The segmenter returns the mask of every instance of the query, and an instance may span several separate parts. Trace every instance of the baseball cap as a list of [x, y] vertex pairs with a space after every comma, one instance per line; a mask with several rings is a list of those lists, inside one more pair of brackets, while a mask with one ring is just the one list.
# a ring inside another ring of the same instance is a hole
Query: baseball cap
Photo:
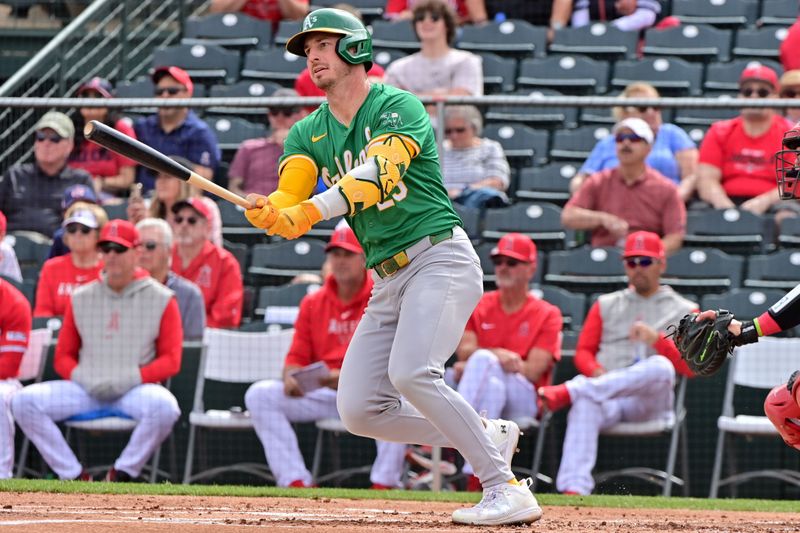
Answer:
[[626, 239], [623, 255], [623, 258], [641, 256], [662, 259], [665, 257], [665, 250], [661, 239], [656, 233], [644, 231], [638, 231], [629, 234]]
[[6, 217], [2, 211], [0, 211], [0, 235], [1, 235], [5, 234], [7, 227], [7, 221]]
[[205, 202], [200, 198], [195, 197], [189, 198], [177, 202], [172, 206], [171, 210], [173, 214], [177, 214], [182, 209], [186, 207], [190, 207], [207, 220], [211, 221], [212, 215], [211, 210]]
[[79, 95], [84, 92], [89, 91], [96, 91], [104, 97], [107, 98], [111, 98], [113, 89], [111, 83], [106, 79], [98, 77], [94, 77], [79, 87], [77, 94]]
[[340, 248], [351, 252], [360, 254], [364, 252], [352, 229], [346, 225], [341, 225], [336, 228], [331, 236], [329, 242], [326, 246], [325, 251], [327, 252], [334, 248]]
[[62, 223], [62, 227], [66, 228], [70, 223], [77, 223], [96, 230], [99, 226], [96, 216], [91, 211], [78, 208], [75, 212]]
[[61, 206], [64, 211], [77, 201], [81, 201], [98, 204], [97, 197], [92, 187], [81, 184], [75, 184], [66, 188], [62, 200]]
[[138, 245], [140, 241], [139, 232], [132, 223], [126, 220], [118, 219], [114, 219], [104, 226], [100, 233], [98, 244], [105, 242], [111, 242], [119, 244], [128, 248], [132, 248]]
[[491, 257], [500, 256], [510, 257], [525, 262], [532, 263], [537, 260], [537, 249], [535, 243], [527, 236], [517, 233], [508, 233], [502, 237], [494, 248], [490, 252]]
[[179, 67], [175, 66], [163, 66], [155, 69], [151, 78], [154, 84], [157, 84], [165, 75], [169, 75], [180, 83], [185, 86], [190, 96], [193, 94], [193, 83], [188, 73]]
[[781, 77], [780, 80], [780, 84], [782, 88], [788, 86], [795, 86], [800, 85], [800, 69], [786, 71]]
[[36, 131], [48, 128], [52, 129], [63, 138], [74, 139], [75, 129], [72, 121], [66, 114], [55, 111], [50, 111], [41, 117], [34, 127]]
[[635, 135], [645, 140], [648, 144], [652, 145], [654, 141], [654, 137], [653, 132], [649, 125], [642, 119], [633, 117], [629, 117], [619, 122], [612, 128], [612, 134], [616, 134], [620, 130], [624, 128], [632, 130]]
[[770, 84], [774, 88], [778, 88], [778, 78], [776, 72], [772, 69], [766, 66], [758, 64], [754, 64], [745, 68], [742, 73], [739, 80], [740, 85], [746, 81], [753, 80], [765, 82]]

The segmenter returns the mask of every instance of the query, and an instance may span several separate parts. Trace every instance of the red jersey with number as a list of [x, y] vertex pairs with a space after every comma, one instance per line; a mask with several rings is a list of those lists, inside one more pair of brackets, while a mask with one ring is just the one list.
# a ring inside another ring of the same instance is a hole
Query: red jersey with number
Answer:
[[199, 254], [187, 265], [183, 265], [177, 247], [173, 246], [172, 271], [194, 283], [200, 288], [204, 298], [206, 313], [206, 323], [207, 327], [220, 328], [238, 327], [241, 319], [243, 296], [243, 283], [239, 263], [230, 252], [207, 241]]
[[[80, 152], [71, 156], [68, 162], [69, 167], [84, 169], [94, 178], [103, 177], [110, 177], [119, 175], [122, 167], [137, 165], [134, 161], [120, 154], [111, 151], [95, 143], [88, 141], [83, 141]], [[114, 126], [116, 130], [135, 139], [136, 135], [132, 126], [128, 120], [120, 118]]]
[[37, 286], [34, 314], [35, 317], [64, 316], [65, 312], [72, 293], [77, 287], [98, 279], [99, 275], [103, 268], [103, 264], [101, 260], [92, 268], [79, 268], [74, 265], [70, 253], [47, 260], [43, 265]]
[[28, 346], [32, 321], [30, 304], [22, 293], [7, 281], [0, 279], [0, 380], [12, 378], [17, 376], [22, 358]]
[[359, 292], [348, 302], [344, 302], [338, 297], [337, 284], [333, 276], [328, 276], [321, 290], [303, 297], [295, 324], [295, 331], [292, 344], [285, 360], [286, 365], [303, 367], [318, 361], [324, 362], [329, 369], [341, 369], [345, 353], [354, 332], [364, 312], [371, 294], [373, 283], [370, 275], [365, 275], [365, 280]]

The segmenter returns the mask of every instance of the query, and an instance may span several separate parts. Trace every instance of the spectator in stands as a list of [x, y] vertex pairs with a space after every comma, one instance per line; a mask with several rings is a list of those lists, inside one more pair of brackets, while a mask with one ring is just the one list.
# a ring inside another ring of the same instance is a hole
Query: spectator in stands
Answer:
[[613, 129], [619, 166], [606, 169], [591, 175], [567, 203], [562, 212], [562, 223], [569, 228], [579, 230], [592, 230], [591, 246], [613, 246], [623, 244], [628, 233], [642, 230], [654, 232], [663, 238], [667, 253], [671, 254], [680, 248], [685, 233], [686, 211], [675, 184], [645, 163], [654, 141], [653, 132], [644, 120], [637, 118], [627, 118], [616, 124]]
[[390, 64], [386, 72], [385, 83], [407, 90], [419, 96], [435, 96], [460, 95], [479, 96], [483, 94], [483, 75], [481, 58], [473, 53], [452, 48], [457, 28], [456, 16], [451, 7], [442, 0], [423, 0], [415, 4], [413, 11], [414, 30], [420, 42], [420, 51], [397, 60]]
[[138, 265], [149, 273], [155, 279], [173, 291], [178, 303], [185, 340], [201, 340], [205, 326], [205, 306], [202, 293], [196, 285], [188, 280], [177, 275], [170, 270], [172, 255], [173, 236], [171, 227], [165, 220], [158, 218], [145, 218], [137, 223], [136, 228], [141, 238], [140, 253]]
[[[108, 220], [108, 215], [104, 209], [97, 204], [97, 198], [94, 190], [90, 187], [83, 185], [73, 185], [66, 190], [61, 204], [64, 212], [63, 218], [67, 219], [74, 210], [89, 210], [93, 212], [98, 221], [100, 226], [104, 225]], [[70, 252], [63, 241], [63, 237], [65, 232], [62, 224], [53, 235], [53, 242], [49, 253], [48, 258], [53, 258]]]
[[242, 311], [243, 295], [243, 286], [240, 266], [236, 259], [230, 252], [219, 246], [214, 245], [208, 238], [208, 229], [211, 213], [207, 205], [200, 198], [189, 198], [175, 203], [171, 209], [173, 216], [169, 220], [174, 236], [171, 267], [174, 272], [197, 285], [203, 294], [207, 326], [217, 328], [234, 328], [239, 326]]
[[276, 31], [281, 20], [301, 20], [307, 13], [309, 9], [309, 0], [212, 0], [209, 9], [209, 13], [232, 12], [240, 11], [255, 18], [272, 22], [273, 33]]
[[[283, 143], [291, 127], [306, 115], [305, 109], [298, 107], [274, 107], [268, 110], [268, 119], [270, 127], [269, 136], [262, 138], [245, 140], [240, 146], [236, 153], [228, 171], [229, 183], [229, 188], [238, 194], [245, 196], [250, 193], [265, 191], [272, 192], [277, 189], [278, 179], [278, 163], [283, 151]], [[299, 95], [291, 89], [279, 89], [271, 96], [276, 97], [294, 97]]]
[[[394, 21], [409, 20], [413, 20], [413, 8], [422, 0], [387, 0], [383, 15], [386, 19]], [[475, 3], [475, 0], [446, 0], [448, 4], [457, 15], [460, 23], [474, 22], [468, 10], [468, 4]], [[477, 1], [482, 4], [482, 0]]]
[[106, 481], [124, 481], [137, 478], [143, 466], [170, 432], [180, 413], [176, 398], [160, 383], [177, 374], [180, 368], [183, 336], [178, 306], [173, 293], [137, 267], [139, 236], [134, 226], [127, 221], [113, 220], [103, 228], [98, 244], [106, 267], [102, 278], [76, 291], [69, 302], [55, 352], [54, 367], [62, 380], [34, 384], [17, 393], [12, 400], [12, 410], [19, 425], [60, 479], [90, 479], [70, 448], [56, 423], [77, 415], [119, 413], [133, 418], [137, 423], [127, 445], [105, 477]]
[[[128, 197], [130, 185], [134, 183], [136, 163], [132, 160], [97, 144], [88, 141], [80, 134], [75, 137], [75, 144], [68, 163], [71, 167], [83, 169], [93, 177], [93, 183], [98, 196], [105, 201], [112, 201], [116, 198]], [[115, 110], [103, 107], [82, 107], [75, 119], [75, 129], [82, 134], [85, 124], [92, 120], [97, 120], [135, 139], [135, 133], [130, 121], [121, 117]], [[112, 98], [112, 84], [103, 78], [94, 77], [78, 89], [77, 97], [103, 99]]]
[[[800, 69], [784, 72], [780, 79], [780, 98], [795, 99], [800, 98]], [[786, 118], [793, 123], [800, 121], [800, 107], [796, 108], [788, 108], [783, 110]]]
[[[496, 277], [497, 290], [485, 293], [474, 310], [456, 351], [458, 360], [454, 366], [454, 374], [458, 381], [458, 391], [483, 417], [515, 419], [523, 416], [534, 417], [539, 413], [536, 398], [536, 388], [551, 384], [551, 373], [561, 354], [562, 314], [557, 307], [531, 294], [528, 288], [537, 268], [537, 252], [535, 244], [529, 237], [516, 233], [509, 233], [502, 237], [491, 253]], [[480, 485], [468, 462], [462, 471], [468, 475], [468, 489], [478, 490]]]
[[473, 106], [447, 106], [445, 110], [445, 132], [446, 136], [442, 158], [443, 181], [450, 197], [453, 201], [462, 205], [475, 208], [500, 207], [509, 205], [509, 200], [505, 193], [509, 185], [510, 168], [502, 147], [497, 141], [481, 137], [482, 129], [482, 118], [479, 110]]
[[104, 266], [98, 248], [98, 241], [101, 229], [100, 223], [94, 213], [87, 209], [72, 211], [69, 217], [64, 220], [64, 242], [70, 253], [49, 259], [43, 265], [37, 286], [34, 314], [35, 317], [61, 316], [65, 314], [72, 294], [77, 287], [97, 280]]
[[[670, 123], [663, 123], [660, 109], [653, 107], [638, 107], [621, 105], [613, 109], [613, 114], [617, 121], [632, 117], [640, 118], [647, 122], [656, 137], [646, 161], [648, 165], [677, 184], [681, 199], [685, 202], [693, 197], [696, 189], [696, 179], [698, 152], [696, 145], [682, 128]], [[618, 166], [619, 162], [616, 155], [616, 145], [614, 136], [608, 136], [598, 142], [576, 176], [570, 181], [570, 190], [574, 193], [588, 176], [601, 170]], [[650, 83], [637, 82], [626, 86], [619, 98], [659, 98], [660, 94]]]
[[[716, 209], [738, 207], [758, 215], [791, 207], [787, 202], [781, 202], [776, 190], [774, 154], [780, 149], [784, 132], [793, 126], [790, 122], [770, 108], [743, 108], [738, 117], [714, 123], [706, 134], [701, 144], [698, 171], [698, 193], [701, 199]], [[740, 77], [740, 98], [775, 98], [778, 94], [778, 77], [774, 70], [762, 65], [746, 67]]]
[[654, 26], [658, 19], [661, 12], [661, 3], [657, 0], [574, 0], [571, 22], [572, 27], [580, 27], [588, 25], [592, 21], [599, 21], [604, 22], [609, 21], [614, 26], [623, 31], [640, 31]]
[[14, 443], [15, 427], [11, 411], [11, 398], [22, 387], [17, 378], [22, 358], [28, 346], [32, 320], [30, 304], [22, 293], [6, 280], [0, 279], [0, 479], [12, 478], [12, 469], [14, 461]]
[[562, 28], [568, 24], [572, 9], [572, 0], [531, 1], [527, 0], [465, 0], [470, 22], [478, 24], [493, 20], [499, 22], [509, 19], [519, 19], [527, 21], [536, 26], [550, 26], [550, 40], [552, 40], [552, 32]]
[[9, 243], [5, 241], [7, 222], [5, 215], [0, 210], [0, 275], [20, 283], [23, 281], [21, 272], [17, 257], [14, 249]]
[[[321, 289], [304, 297], [300, 304], [293, 341], [286, 358], [282, 381], [274, 380], [259, 381], [250, 387], [244, 398], [255, 429], [264, 447], [267, 462], [276, 478], [277, 485], [284, 487], [309, 487], [313, 480], [304, 463], [295, 434], [290, 424], [294, 422], [310, 422], [326, 418], [338, 417], [336, 402], [339, 371], [352, 335], [364, 311], [371, 293], [373, 282], [366, 269], [365, 254], [354, 234], [347, 225], [334, 231], [326, 250], [331, 266], [331, 272]], [[376, 441], [379, 452], [370, 477], [374, 488], [394, 488], [399, 486], [405, 444]], [[294, 372], [316, 362], [323, 362], [329, 370], [328, 376], [319, 382], [320, 387], [312, 390], [304, 390], [293, 376]]]
[[591, 473], [596, 461], [598, 434], [604, 429], [621, 422], [640, 422], [669, 416], [673, 408], [675, 372], [690, 376], [691, 372], [681, 358], [672, 339], [665, 338], [666, 325], [677, 323], [684, 314], [697, 310], [697, 305], [679, 295], [669, 287], [660, 285], [660, 278], [666, 268], [665, 248], [657, 235], [649, 232], [634, 232], [627, 237], [623, 256], [624, 268], [629, 281], [628, 288], [600, 296], [590, 309], [579, 337], [574, 360], [580, 375], [560, 385], [540, 387], [538, 393], [545, 406], [553, 412], [571, 405], [556, 484], [557, 491], [568, 494], [590, 494], [595, 486]]
[[0, 211], [4, 212], [8, 220], [8, 231], [13, 232], [22, 230], [38, 232], [50, 238], [62, 222], [62, 210], [59, 200], [70, 185], [79, 184], [91, 187], [91, 176], [83, 170], [70, 168], [66, 163], [73, 147], [75, 130], [71, 119], [63, 113], [52, 111], [47, 113], [36, 123], [33, 148], [35, 162], [13, 165], [0, 179]]
[[789, 27], [786, 35], [779, 48], [780, 61], [785, 72], [800, 69], [800, 56], [798, 56], [797, 51], [800, 47], [800, 15], [798, 19]]
[[[175, 154], [185, 158], [191, 162], [190, 168], [207, 179], [213, 180], [221, 156], [215, 135], [209, 126], [187, 107], [160, 107], [157, 113], [137, 120], [134, 127], [138, 139], [164, 154]], [[193, 83], [188, 73], [179, 67], [158, 67], [152, 75], [156, 98], [190, 98], [193, 93]], [[143, 184], [145, 191], [149, 191], [154, 187], [155, 174], [144, 166], [138, 166], [137, 181]]]
[[[154, 192], [151, 198], [145, 198], [140, 195], [135, 195], [130, 198], [127, 208], [127, 214], [128, 220], [135, 224], [147, 217], [158, 218], [168, 220], [172, 215], [171, 207], [178, 202], [191, 198], [198, 198], [209, 208], [210, 218], [209, 238], [214, 245], [222, 246], [222, 225], [219, 207], [211, 198], [202, 195], [202, 191], [186, 182], [164, 173], [157, 173], [155, 183]], [[171, 155], [172, 159], [185, 166], [191, 166], [190, 162], [181, 156]]]

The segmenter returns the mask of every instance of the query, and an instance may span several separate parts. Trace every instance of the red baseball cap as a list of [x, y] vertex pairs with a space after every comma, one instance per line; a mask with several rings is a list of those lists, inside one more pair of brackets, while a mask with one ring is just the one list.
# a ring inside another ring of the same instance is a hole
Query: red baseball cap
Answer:
[[157, 84], [165, 75], [169, 75], [180, 83], [185, 86], [190, 96], [193, 94], [193, 83], [188, 73], [179, 67], [175, 66], [163, 66], [155, 69], [151, 78], [154, 84]]
[[644, 231], [638, 231], [629, 234], [626, 239], [623, 256], [624, 258], [640, 256], [662, 259], [665, 257], [665, 251], [662, 240], [656, 233]]
[[334, 231], [325, 249], [326, 252], [334, 248], [340, 248], [355, 253], [363, 254], [364, 252], [352, 229], [346, 225], [339, 225]]
[[106, 98], [111, 98], [112, 96], [113, 88], [111, 84], [108, 80], [98, 77], [94, 77], [78, 88], [77, 94], [80, 95], [84, 92], [90, 91], [94, 91]]
[[494, 248], [490, 252], [491, 257], [500, 256], [510, 257], [524, 262], [533, 263], [537, 261], [537, 249], [535, 243], [527, 236], [517, 233], [508, 233], [502, 237]]
[[6, 217], [2, 211], [0, 211], [0, 234], [5, 234], [7, 227], [7, 221]]
[[203, 200], [202, 198], [196, 197], [192, 197], [177, 202], [172, 206], [171, 210], [173, 214], [177, 214], [182, 209], [186, 207], [190, 207], [207, 220], [210, 221], [212, 217], [211, 209]]
[[766, 66], [758, 64], [754, 64], [745, 68], [740, 77], [739, 83], [740, 85], [749, 80], [754, 80], [769, 83], [774, 89], [778, 89], [778, 76], [774, 70]]
[[113, 242], [129, 248], [137, 246], [140, 242], [139, 232], [132, 223], [126, 220], [118, 219], [113, 219], [106, 224], [101, 231], [98, 243], [107, 242]]

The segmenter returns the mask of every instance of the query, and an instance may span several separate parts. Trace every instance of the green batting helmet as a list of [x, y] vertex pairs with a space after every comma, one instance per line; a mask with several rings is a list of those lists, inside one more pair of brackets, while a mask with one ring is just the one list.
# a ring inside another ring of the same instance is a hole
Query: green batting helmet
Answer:
[[366, 70], [370, 69], [372, 65], [372, 42], [371, 35], [364, 25], [358, 18], [344, 10], [329, 8], [323, 8], [310, 12], [304, 19], [301, 31], [290, 38], [286, 44], [286, 49], [293, 54], [305, 57], [304, 45], [305, 37], [310, 32], [320, 32], [337, 34], [342, 36], [337, 42], [337, 54], [346, 62], [350, 64], [365, 64]]

